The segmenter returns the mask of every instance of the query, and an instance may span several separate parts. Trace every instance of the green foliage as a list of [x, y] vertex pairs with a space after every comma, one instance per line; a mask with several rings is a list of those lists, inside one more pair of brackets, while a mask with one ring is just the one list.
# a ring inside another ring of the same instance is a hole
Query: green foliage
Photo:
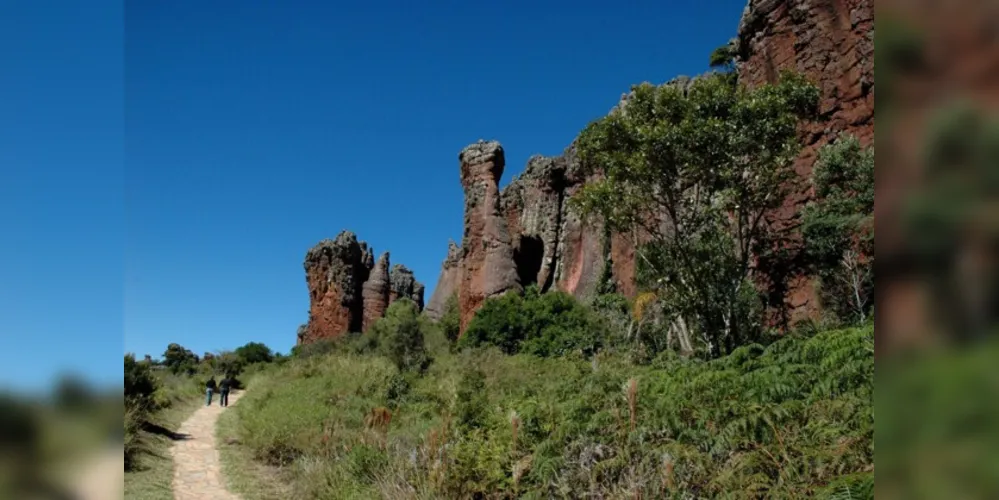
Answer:
[[456, 392], [455, 404], [456, 410], [456, 422], [463, 429], [470, 430], [483, 425], [488, 415], [488, 400], [485, 383], [485, 376], [481, 370], [474, 368], [469, 368], [465, 372], [458, 385]]
[[393, 302], [386, 311], [385, 316], [374, 323], [366, 336], [377, 340], [381, 350], [397, 367], [401, 371], [414, 371], [422, 373], [430, 364], [432, 360], [426, 349], [424, 341], [426, 326], [421, 320], [416, 302], [405, 298]]
[[136, 361], [134, 354], [129, 353], [124, 355], [124, 396], [126, 403], [130, 402], [140, 403], [150, 401], [157, 388], [157, 383], [150, 366], [146, 363]]
[[460, 311], [457, 298], [457, 294], [452, 294], [446, 302], [443, 314], [439, 320], [438, 324], [448, 341], [453, 344], [457, 342], [460, 332]]
[[226, 376], [235, 377], [242, 373], [243, 369], [246, 365], [245, 359], [235, 352], [231, 351], [223, 351], [216, 354], [208, 363], [211, 368], [212, 373], [221, 376]]
[[569, 294], [559, 291], [541, 294], [535, 286], [531, 286], [522, 294], [509, 293], [500, 297], [486, 300], [469, 325], [459, 344], [462, 348], [494, 344], [507, 354], [526, 353], [542, 357], [563, 356], [573, 352], [580, 352], [585, 356], [591, 355], [604, 346], [607, 334], [605, 326], [599, 322], [596, 316]]
[[235, 354], [242, 362], [244, 366], [256, 363], [268, 363], [274, 360], [275, 357], [270, 348], [262, 343], [254, 342], [250, 342], [234, 350]]
[[709, 62], [710, 67], [718, 69], [723, 69], [727, 71], [734, 71], [736, 54], [732, 42], [715, 48], [710, 55]]
[[706, 338], [707, 350], [714, 357], [755, 338], [761, 308], [746, 302], [759, 301], [746, 288], [757, 274], [753, 254], [777, 246], [787, 236], [768, 223], [767, 216], [780, 207], [795, 187], [794, 161], [800, 148], [796, 131], [800, 120], [814, 116], [818, 101], [818, 88], [796, 75], [784, 74], [779, 83], [750, 90], [737, 85], [728, 74], [711, 74], [695, 80], [688, 88], [675, 85], [635, 87], [626, 105], [588, 126], [579, 137], [579, 154], [586, 168], [604, 172], [602, 181], [588, 183], [571, 201], [585, 216], [600, 215], [614, 231], [628, 233], [639, 229], [651, 237], [651, 244], [638, 255], [648, 277], [645, 284], [659, 296], [670, 332], [683, 337], [685, 343]]
[[184, 373], [191, 375], [197, 371], [197, 366], [200, 360], [198, 356], [191, 351], [176, 343], [170, 343], [163, 355], [163, 365], [167, 367], [175, 374]]
[[[241, 427], [238, 440], [261, 461], [281, 465], [297, 498], [395, 498], [406, 495], [417, 498], [636, 498], [718, 498], [867, 498], [873, 471], [873, 327], [819, 333], [809, 338], [785, 338], [767, 346], [747, 345], [712, 361], [683, 358], [666, 351], [646, 366], [635, 366], [616, 353], [602, 353], [591, 361], [502, 354], [497, 348], [442, 355], [423, 377], [401, 374], [383, 357], [334, 352], [322, 357], [293, 360], [258, 383], [235, 408]], [[363, 418], [372, 408], [389, 405], [394, 415], [382, 450], [379, 435], [367, 429]], [[637, 380], [632, 413], [627, 390], [629, 379]]]
[[816, 199], [804, 209], [802, 230], [810, 263], [820, 280], [820, 295], [824, 305], [842, 322], [850, 324], [861, 324], [870, 316], [873, 306], [874, 276], [874, 148], [862, 148], [856, 137], [844, 136], [822, 148], [814, 168], [812, 181]]

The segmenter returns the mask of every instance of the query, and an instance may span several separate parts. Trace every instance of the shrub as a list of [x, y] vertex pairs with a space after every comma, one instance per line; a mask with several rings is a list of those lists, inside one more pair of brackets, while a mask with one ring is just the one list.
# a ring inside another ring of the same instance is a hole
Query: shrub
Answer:
[[176, 343], [170, 343], [163, 355], [163, 365], [167, 367], [175, 374], [181, 373], [194, 374], [200, 361], [199, 357], [191, 351]]
[[377, 342], [381, 352], [389, 358], [397, 367], [401, 371], [412, 371], [422, 372], [426, 370], [432, 360], [427, 352], [424, 340], [425, 325], [420, 321], [419, 312], [416, 303], [408, 299], [401, 299], [392, 303], [387, 310], [385, 316], [374, 323], [369, 332], [361, 337], [362, 341]]
[[543, 357], [561, 356], [577, 350], [588, 356], [600, 349], [604, 344], [607, 336], [605, 328], [595, 315], [569, 294], [559, 291], [542, 294], [533, 286], [527, 289], [523, 295], [509, 293], [501, 297], [486, 300], [469, 325], [459, 345], [467, 347], [494, 345], [509, 355], [521, 352]]
[[255, 342], [250, 342], [234, 350], [235, 354], [241, 361], [244, 365], [248, 365], [256, 363], [270, 363], [275, 357], [270, 348], [263, 343]]
[[488, 412], [488, 401], [485, 382], [485, 376], [483, 372], [475, 368], [466, 370], [457, 388], [455, 403], [457, 424], [463, 429], [468, 430], [482, 426], [485, 422]]
[[819, 279], [821, 301], [826, 308], [845, 324], [862, 324], [870, 317], [873, 307], [874, 273], [874, 148], [863, 148], [854, 136], [844, 135], [821, 149], [814, 167], [812, 183], [817, 197], [803, 211], [803, 233], [809, 262]]
[[446, 302], [444, 312], [438, 323], [446, 338], [453, 344], [457, 342], [460, 334], [460, 311], [456, 294], [452, 294]]
[[157, 388], [157, 383], [149, 364], [137, 362], [133, 354], [129, 353], [124, 356], [124, 396], [127, 402], [139, 402], [150, 401]]

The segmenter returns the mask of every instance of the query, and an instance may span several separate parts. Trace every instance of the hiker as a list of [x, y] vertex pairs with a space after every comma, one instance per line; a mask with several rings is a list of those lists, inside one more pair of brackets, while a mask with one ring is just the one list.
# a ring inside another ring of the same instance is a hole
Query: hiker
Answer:
[[219, 404], [224, 407], [228, 407], [228, 398], [230, 390], [232, 383], [231, 377], [227, 374], [221, 381], [219, 386], [220, 392]]
[[206, 406], [210, 406], [212, 401], [213, 392], [217, 389], [217, 385], [213, 374], [206, 384], [206, 393], [207, 395]]

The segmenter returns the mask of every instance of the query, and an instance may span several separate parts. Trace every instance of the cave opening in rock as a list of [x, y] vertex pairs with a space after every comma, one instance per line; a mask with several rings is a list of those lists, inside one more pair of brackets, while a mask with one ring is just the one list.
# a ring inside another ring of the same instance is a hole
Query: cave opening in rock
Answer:
[[521, 285], [526, 287], [537, 283], [537, 279], [543, 263], [544, 251], [544, 244], [541, 238], [536, 236], [521, 236], [517, 247], [514, 253], [514, 258]]

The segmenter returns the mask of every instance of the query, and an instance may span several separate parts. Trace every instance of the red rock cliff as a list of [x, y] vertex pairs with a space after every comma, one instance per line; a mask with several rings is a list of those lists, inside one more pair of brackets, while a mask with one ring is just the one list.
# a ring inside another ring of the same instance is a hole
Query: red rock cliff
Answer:
[[[794, 167], [802, 179], [809, 179], [819, 149], [842, 133], [854, 134], [866, 146], [874, 143], [874, 0], [750, 0], [744, 11], [738, 30], [736, 45], [740, 83], [751, 87], [775, 82], [782, 70], [791, 70], [804, 75], [820, 87], [821, 96], [818, 121], [804, 124], [802, 128], [803, 149]], [[804, 278], [792, 283], [787, 299], [791, 312], [790, 321], [815, 314], [818, 306], [810, 279]], [[789, 198], [778, 218], [781, 224], [797, 225], [800, 210], [812, 195], [809, 188]]]
[[[486, 297], [535, 283], [543, 290], [559, 289], [584, 299], [593, 295], [603, 279], [609, 279], [619, 292], [631, 297], [636, 293], [634, 240], [626, 235], [608, 236], [599, 222], [581, 220], [566, 201], [590, 179], [583, 177], [573, 144], [560, 157], [531, 157], [524, 172], [500, 193], [497, 186], [504, 166], [500, 143], [479, 141], [461, 152], [461, 177], [465, 192], [465, 232], [460, 252], [452, 243], [429, 308], [438, 316], [449, 296], [458, 294], [463, 329]], [[745, 9], [735, 42], [740, 82], [752, 86], [773, 82], [785, 68], [804, 74], [821, 88], [820, 120], [802, 126], [803, 149], [795, 168], [803, 179], [809, 179], [817, 150], [842, 132], [856, 134], [865, 145], [873, 142], [874, 107], [873, 62], [873, 0], [751, 0]], [[805, 278], [790, 287], [788, 302], [799, 316], [815, 310], [814, 293]], [[779, 214], [783, 224], [795, 224], [800, 208], [811, 196], [808, 190], [796, 194]], [[666, 84], [687, 85], [691, 80], [680, 77]], [[626, 103], [628, 95], [624, 95], [619, 106]]]

